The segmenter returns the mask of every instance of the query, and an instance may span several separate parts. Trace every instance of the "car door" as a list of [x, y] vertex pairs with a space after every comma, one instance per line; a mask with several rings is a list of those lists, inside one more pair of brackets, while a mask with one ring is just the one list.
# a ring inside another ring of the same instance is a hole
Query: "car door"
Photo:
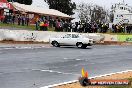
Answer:
[[70, 45], [76, 45], [77, 41], [78, 41], [79, 35], [77, 34], [72, 34], [70, 41], [69, 39]]
[[70, 41], [72, 36], [71, 34], [67, 34], [63, 37], [61, 37], [61, 45], [70, 45]]

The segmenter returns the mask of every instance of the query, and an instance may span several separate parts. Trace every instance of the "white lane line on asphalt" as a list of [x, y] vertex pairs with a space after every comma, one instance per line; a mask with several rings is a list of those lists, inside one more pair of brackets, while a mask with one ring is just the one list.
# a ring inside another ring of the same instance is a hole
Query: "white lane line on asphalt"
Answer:
[[64, 58], [64, 60], [69, 60], [69, 58]]
[[62, 58], [65, 60], [73, 60], [80, 61], [85, 59], [74, 59], [66, 58]]
[[[67, 84], [77, 82], [79, 80], [72, 80], [74, 81], [65, 82], [57, 84], [50, 85], [42, 87], [39, 88], [52, 88], [58, 86]], [[132, 70], [127, 70], [125, 71], [118, 72], [107, 74], [102, 75], [91, 77], [89, 77], [90, 79], [99, 77], [108, 76], [116, 74], [128, 72], [132, 71]]]
[[68, 75], [78, 75], [79, 77], [80, 74], [68, 73], [61, 72], [57, 71], [49, 70], [40, 70], [45, 72], [49, 72], [53, 73], [51, 72], [55, 73]]
[[82, 59], [74, 59], [78, 61], [84, 60]]
[[36, 69], [32, 69], [32, 71], [37, 71], [46, 72], [55, 73], [67, 75], [75, 75], [79, 76], [80, 74], [69, 73], [59, 72], [59, 71], [47, 70]]

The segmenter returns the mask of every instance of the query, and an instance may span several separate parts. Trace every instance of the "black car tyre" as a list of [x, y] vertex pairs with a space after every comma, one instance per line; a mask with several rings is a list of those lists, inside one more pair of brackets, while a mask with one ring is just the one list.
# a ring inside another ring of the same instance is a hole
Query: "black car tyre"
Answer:
[[92, 46], [89, 42], [88, 46]]
[[79, 48], [86, 49], [87, 45], [84, 44], [80, 42], [79, 42], [75, 45]]
[[82, 48], [83, 47], [83, 43], [79, 42], [75, 45], [79, 48]]
[[86, 49], [87, 45], [83, 45], [82, 48], [85, 49]]
[[59, 43], [57, 41], [53, 41], [51, 44], [55, 47], [59, 47]]

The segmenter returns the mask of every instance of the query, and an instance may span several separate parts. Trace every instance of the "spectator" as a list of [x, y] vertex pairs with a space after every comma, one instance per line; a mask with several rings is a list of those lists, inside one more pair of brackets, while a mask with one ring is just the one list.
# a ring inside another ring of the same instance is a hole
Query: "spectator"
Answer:
[[18, 25], [22, 24], [21, 23], [21, 15], [19, 15], [18, 18]]
[[25, 19], [26, 19], [24, 15], [23, 14], [21, 18], [22, 22], [22, 26], [26, 25], [25, 24]]
[[39, 30], [39, 20], [38, 16], [35, 20], [35, 24], [36, 30]]
[[14, 14], [13, 14], [11, 18], [11, 23], [14, 24], [15, 22], [15, 18], [16, 18]]
[[47, 31], [48, 29], [49, 24], [48, 23], [46, 20], [43, 25], [43, 31]]
[[40, 25], [39, 23], [40, 29], [41, 31], [45, 29], [43, 29], [44, 22], [42, 21], [40, 21]]
[[64, 31], [67, 32], [68, 32], [68, 28], [69, 26], [68, 21], [67, 19], [64, 23]]
[[56, 20], [56, 24], [55, 31], [60, 31], [61, 29], [61, 24], [60, 20]]
[[25, 20], [27, 27], [29, 24], [29, 16], [27, 14], [26, 18], [26, 22]]

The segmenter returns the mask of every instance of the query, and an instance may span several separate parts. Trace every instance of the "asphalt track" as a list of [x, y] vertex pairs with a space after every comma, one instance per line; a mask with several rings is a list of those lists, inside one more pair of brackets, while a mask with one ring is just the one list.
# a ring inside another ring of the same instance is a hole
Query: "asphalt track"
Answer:
[[9, 45], [0, 45], [0, 88], [38, 88], [54, 84], [66, 82], [68, 81], [77, 80], [78, 78], [81, 74], [81, 68], [84, 67], [87, 71], [88, 69], [89, 75], [90, 77], [111, 73], [118, 72], [126, 70], [132, 70], [132, 46], [118, 46], [98, 45], [94, 45], [93, 47], [85, 49], [79, 49], [75, 47], [63, 47], [59, 48], [51, 47], [48, 45], [17, 45], [13, 46]]

